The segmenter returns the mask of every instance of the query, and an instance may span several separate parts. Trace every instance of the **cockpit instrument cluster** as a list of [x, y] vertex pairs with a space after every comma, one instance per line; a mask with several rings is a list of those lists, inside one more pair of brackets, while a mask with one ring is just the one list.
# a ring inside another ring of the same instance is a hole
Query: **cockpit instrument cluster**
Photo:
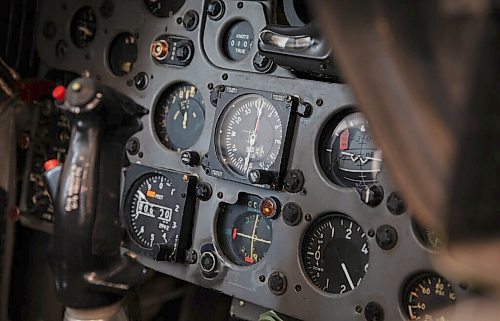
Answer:
[[48, 68], [65, 70], [92, 78], [127, 95], [151, 111], [144, 119], [144, 128], [129, 141], [126, 154], [130, 163], [124, 170], [121, 217], [124, 232], [123, 247], [146, 267], [236, 298], [238, 317], [252, 320], [270, 309], [298, 320], [381, 320], [450, 320], [438, 311], [442, 306], [453, 310], [456, 303], [470, 295], [460, 281], [435, 273], [431, 262], [432, 256], [439, 256], [443, 241], [437, 232], [420, 226], [414, 220], [383, 162], [383, 155], [348, 85], [299, 75], [277, 65], [259, 49], [259, 32], [286, 19], [288, 25], [303, 27], [311, 17], [298, 11], [307, 1], [280, 0], [283, 6], [274, 6], [275, 1], [175, 0], [114, 1], [114, 10], [103, 13], [97, 1], [74, 0], [56, 6], [47, 0], [41, 7], [40, 23], [54, 25], [56, 31], [52, 38], [37, 34], [37, 48], [42, 62]]

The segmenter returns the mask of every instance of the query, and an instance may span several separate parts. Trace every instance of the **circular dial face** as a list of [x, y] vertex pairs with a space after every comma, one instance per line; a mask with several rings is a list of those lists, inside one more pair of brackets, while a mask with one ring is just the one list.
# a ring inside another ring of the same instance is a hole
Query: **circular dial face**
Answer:
[[71, 38], [73, 42], [76, 46], [80, 48], [84, 48], [88, 46], [93, 40], [95, 38], [97, 26], [96, 16], [93, 9], [87, 6], [82, 8], [77, 11], [72, 19], [71, 24]]
[[242, 20], [234, 23], [228, 28], [223, 38], [223, 48], [225, 53], [228, 58], [232, 60], [239, 61], [247, 57], [253, 45], [254, 37], [253, 29], [249, 22]]
[[256, 196], [246, 196], [239, 200], [238, 204], [227, 205], [222, 209], [218, 216], [218, 233], [219, 243], [225, 256], [232, 262], [238, 265], [247, 266], [255, 264], [261, 261], [266, 255], [268, 250], [271, 245], [272, 235], [272, 230], [271, 221], [263, 217], [259, 213], [259, 206], [261, 199]]
[[220, 117], [217, 125], [215, 143], [216, 141], [217, 154], [222, 164], [233, 173], [237, 176], [246, 178], [250, 170], [255, 169], [269, 170], [275, 163], [281, 150], [282, 142], [284, 138], [282, 123], [280, 116], [275, 107], [268, 99], [256, 94], [248, 94], [239, 97], [226, 106]]
[[376, 184], [378, 180], [377, 177], [381, 170], [382, 162], [382, 152], [375, 145], [374, 140], [369, 131], [368, 121], [363, 117], [361, 113], [357, 112], [348, 115], [342, 119], [339, 123], [334, 122], [326, 126], [321, 138], [319, 151], [320, 163], [326, 175], [335, 183], [341, 186], [347, 187], [362, 188]]
[[171, 231], [178, 228], [176, 221], [172, 217], [182, 209], [182, 197], [167, 177], [159, 174], [150, 173], [143, 176], [137, 180], [132, 187], [127, 199], [127, 213], [131, 213], [127, 216], [129, 231], [136, 243], [145, 248], [150, 249], [156, 244], [164, 244], [170, 241], [167, 235], [172, 235]]
[[168, 148], [172, 150], [178, 151], [187, 149], [193, 146], [198, 140], [203, 130], [205, 121], [204, 104], [201, 94], [194, 85], [186, 83], [181, 83], [168, 88], [159, 98], [156, 105], [154, 117], [155, 127], [156, 133], [162, 143]]
[[369, 266], [369, 247], [366, 235], [362, 228], [356, 223], [347, 217], [339, 214], [330, 214], [321, 218], [310, 226], [304, 237], [302, 248], [302, 260], [307, 274], [315, 285], [322, 290], [330, 293], [341, 294], [349, 292], [358, 286], [361, 282]]
[[411, 320], [446, 321], [451, 319], [449, 315], [449, 308], [445, 316], [442, 310], [455, 304], [456, 302], [456, 294], [453, 289], [451, 284], [444, 278], [434, 273], [423, 273], [410, 280], [403, 293], [403, 309], [410, 321]]
[[115, 37], [110, 46], [108, 55], [108, 59], [110, 68], [114, 75], [119, 76], [123, 76], [129, 74], [132, 70], [134, 65], [137, 60], [138, 51], [137, 40], [132, 34], [128, 33], [122, 33]]
[[182, 6], [185, 2], [185, 0], [144, 0], [146, 6], [151, 13], [156, 16], [161, 17], [167, 17], [171, 16], [177, 12]]

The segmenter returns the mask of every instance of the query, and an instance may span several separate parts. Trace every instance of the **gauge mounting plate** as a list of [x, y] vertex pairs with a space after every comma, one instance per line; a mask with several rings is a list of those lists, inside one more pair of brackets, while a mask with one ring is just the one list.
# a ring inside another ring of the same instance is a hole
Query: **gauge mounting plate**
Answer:
[[182, 262], [185, 257], [185, 252], [191, 245], [191, 228], [193, 216], [195, 211], [196, 193], [196, 177], [188, 174], [157, 169], [135, 164], [133, 164], [125, 171], [124, 198], [121, 222], [126, 227], [127, 235], [124, 241], [124, 247], [160, 261]]
[[[249, 169], [248, 160], [244, 160], [246, 166], [240, 167], [238, 161], [253, 154], [251, 162], [257, 164], [251, 169], [260, 169], [273, 174], [275, 178], [270, 184], [262, 184], [257, 186], [268, 189], [277, 190], [281, 189], [283, 179], [288, 166], [289, 152], [294, 132], [297, 115], [298, 98], [291, 95], [227, 86], [218, 86], [211, 92], [211, 102], [216, 108], [215, 118], [207, 160], [203, 164], [208, 175], [249, 185], [253, 185], [247, 178]], [[259, 127], [263, 130], [269, 131], [257, 136], [256, 132]], [[258, 103], [263, 112], [257, 111]], [[221, 146], [221, 142], [226, 144], [231, 146]], [[236, 122], [241, 117], [241, 123]], [[232, 159], [233, 165], [228, 164]], [[260, 152], [262, 157], [256, 156]], [[229, 155], [223, 155], [225, 151]], [[270, 138], [271, 134], [276, 135]]]

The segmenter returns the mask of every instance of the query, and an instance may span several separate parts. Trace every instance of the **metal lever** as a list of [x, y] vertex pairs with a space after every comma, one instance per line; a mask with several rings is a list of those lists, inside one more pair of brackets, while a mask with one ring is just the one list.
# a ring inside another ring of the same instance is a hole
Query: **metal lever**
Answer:
[[320, 35], [316, 27], [311, 23], [301, 27], [293, 27], [273, 25], [266, 26], [259, 34], [259, 50], [266, 56], [271, 59], [277, 64], [287, 69], [325, 78], [335, 78], [338, 76], [337, 71], [330, 58], [331, 54], [329, 47]]
[[142, 128], [141, 117], [149, 112], [125, 96], [108, 87], [100, 85], [89, 79], [75, 79], [65, 91], [58, 88], [57, 97], [60, 108], [70, 113], [74, 119], [67, 159], [58, 175], [53, 175], [48, 184], [54, 185], [58, 179], [58, 188], [51, 188], [55, 211], [55, 227], [52, 247], [50, 253], [50, 262], [55, 278], [57, 294], [65, 306], [75, 309], [94, 309], [112, 305], [121, 300], [128, 289], [143, 280], [143, 268], [133, 260], [120, 254], [120, 245], [121, 239], [118, 215], [120, 204], [120, 182], [125, 145], [130, 136]]

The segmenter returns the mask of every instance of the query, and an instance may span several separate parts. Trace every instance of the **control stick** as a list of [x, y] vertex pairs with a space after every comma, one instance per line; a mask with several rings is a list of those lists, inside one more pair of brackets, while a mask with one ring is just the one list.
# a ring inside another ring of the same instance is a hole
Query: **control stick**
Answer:
[[[63, 166], [50, 166], [45, 176], [51, 192], [55, 210], [53, 243], [49, 255], [50, 264], [54, 274], [58, 297], [67, 308], [66, 320], [83, 320], [89, 316], [78, 317], [79, 313], [91, 313], [93, 319], [101, 319], [96, 313], [112, 310], [124, 296], [128, 289], [143, 280], [143, 268], [131, 258], [121, 255], [120, 250], [121, 237], [118, 216], [120, 204], [120, 181], [127, 139], [142, 128], [141, 117], [149, 112], [125, 96], [108, 87], [100, 85], [89, 79], [80, 78], [73, 81], [66, 89], [60, 86], [54, 90], [53, 95], [57, 102], [58, 107], [68, 112], [73, 119], [72, 131], [67, 158]], [[108, 320], [113, 318], [101, 317]]]

